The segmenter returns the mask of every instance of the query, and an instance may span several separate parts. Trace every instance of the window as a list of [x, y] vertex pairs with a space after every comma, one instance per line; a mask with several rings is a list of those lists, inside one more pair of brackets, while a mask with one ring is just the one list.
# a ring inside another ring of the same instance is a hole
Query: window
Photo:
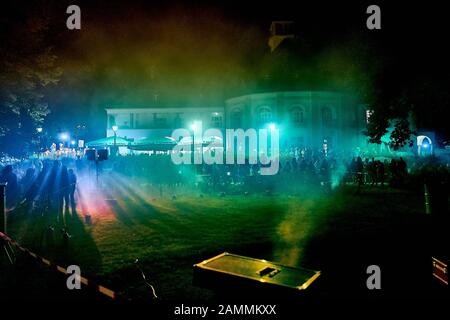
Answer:
[[152, 115], [149, 113], [136, 113], [135, 118], [135, 128], [138, 129], [146, 129], [151, 128], [152, 123], [151, 118], [152, 120]]
[[328, 126], [331, 125], [332, 117], [331, 109], [329, 107], [325, 107], [323, 108], [322, 109], [322, 123], [324, 126]]
[[154, 113], [153, 117], [154, 119], [154, 124], [155, 128], [166, 128], [167, 126], [167, 118], [165, 114], [160, 114]]
[[167, 119], [166, 118], [158, 117], [159, 118], [155, 118], [155, 124], [156, 126], [162, 128], [160, 127], [165, 127], [167, 122]]
[[222, 127], [222, 115], [216, 112], [214, 112], [211, 117], [211, 122], [213, 127], [218, 128]]
[[132, 112], [130, 115], [130, 125], [132, 129], [134, 126], [134, 115]]
[[270, 108], [268, 107], [261, 107], [259, 110], [259, 120], [260, 124], [264, 124], [271, 121], [272, 119], [272, 113]]
[[177, 113], [174, 119], [174, 127], [177, 128], [181, 128], [182, 126], [182, 119], [180, 115], [180, 113]]
[[241, 110], [237, 109], [235, 109], [231, 112], [230, 121], [231, 128], [235, 128], [236, 129], [238, 128], [242, 128], [242, 114]]
[[129, 113], [125, 113], [125, 112], [123, 113], [119, 113], [114, 115], [115, 117], [115, 125], [119, 126], [121, 128], [126, 129], [124, 128], [129, 129], [131, 125], [130, 122], [131, 118], [131, 114]]
[[303, 123], [304, 123], [304, 113], [303, 108], [299, 107], [295, 107], [291, 109], [291, 123], [297, 126]]
[[110, 128], [115, 125], [116, 125], [116, 120], [114, 115], [109, 115], [108, 118], [108, 127]]

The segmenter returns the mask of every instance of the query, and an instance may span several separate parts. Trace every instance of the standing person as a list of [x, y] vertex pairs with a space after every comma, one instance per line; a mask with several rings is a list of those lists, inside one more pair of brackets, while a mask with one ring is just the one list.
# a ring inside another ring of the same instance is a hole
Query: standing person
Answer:
[[75, 164], [77, 172], [80, 175], [81, 174], [84, 167], [83, 164], [83, 162], [80, 155], [78, 155], [76, 161], [75, 159]]
[[61, 169], [60, 187], [61, 191], [60, 195], [61, 199], [60, 201], [61, 205], [61, 209], [63, 204], [66, 211], [69, 209], [69, 197], [70, 189], [69, 176], [67, 167], [64, 164]]
[[68, 171], [69, 191], [69, 199], [71, 207], [72, 213], [72, 215], [74, 215], [76, 210], [75, 193], [75, 192], [77, 185], [77, 177], [75, 174], [73, 169], [69, 169]]
[[385, 176], [385, 165], [382, 161], [378, 161], [377, 170], [378, 182], [380, 182], [381, 186], [384, 186]]
[[397, 170], [398, 182], [399, 186], [402, 186], [404, 184], [407, 174], [407, 165], [405, 161], [404, 161], [402, 157], [400, 157], [400, 158], [397, 162]]
[[21, 179], [20, 183], [22, 187], [22, 194], [24, 199], [30, 203], [34, 200], [34, 198], [36, 195], [36, 186], [35, 182], [37, 177], [36, 170], [35, 168], [27, 168], [25, 176]]
[[356, 167], [355, 165], [356, 173], [357, 188], [357, 192], [359, 193], [362, 185], [363, 185], [364, 181], [363, 180], [363, 173], [364, 167], [362, 159], [359, 155], [356, 161]]
[[35, 182], [35, 186], [36, 194], [35, 198], [37, 199], [37, 207], [39, 209], [43, 211], [40, 214], [48, 216], [47, 210], [50, 206], [50, 198], [49, 193], [50, 187], [49, 183], [50, 173], [51, 167], [49, 161], [44, 161], [42, 167], [42, 168], [37, 175]]
[[295, 157], [293, 157], [291, 161], [292, 172], [296, 172], [297, 170], [297, 161]]
[[1, 175], [0, 176], [0, 182], [5, 183], [7, 183], [6, 190], [6, 207], [11, 208], [13, 207], [16, 202], [16, 198], [19, 190], [18, 189], [18, 184], [17, 175], [13, 172], [13, 168], [11, 165], [7, 165], [2, 171]]
[[391, 159], [390, 163], [389, 164], [390, 182], [390, 185], [394, 187], [395, 186], [397, 185], [397, 164], [395, 160], [396, 159]]
[[368, 165], [367, 169], [371, 185], [373, 186], [377, 181], [377, 162], [373, 157], [372, 159], [368, 164]]
[[284, 168], [284, 172], [289, 173], [291, 172], [291, 163], [288, 161], [286, 161], [286, 164]]
[[60, 204], [61, 200], [61, 178], [60, 180], [61, 174], [61, 165], [60, 161], [56, 160], [53, 163], [49, 173], [48, 182], [48, 194], [50, 206], [49, 214], [51, 223], [55, 220], [55, 212], [56, 214], [56, 218], [61, 206]]
[[69, 180], [67, 166], [63, 165], [60, 170], [59, 181], [59, 189], [57, 189], [57, 199], [58, 221], [65, 225], [64, 215], [68, 213], [69, 205]]

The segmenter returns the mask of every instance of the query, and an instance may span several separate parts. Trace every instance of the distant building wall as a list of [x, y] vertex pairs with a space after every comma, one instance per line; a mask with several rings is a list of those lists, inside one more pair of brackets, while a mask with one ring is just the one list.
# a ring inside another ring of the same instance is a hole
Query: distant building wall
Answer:
[[280, 129], [281, 145], [286, 147], [293, 146], [303, 146], [319, 148], [325, 139], [331, 148], [336, 147], [347, 149], [365, 145], [365, 138], [362, 131], [366, 128], [366, 121], [365, 108], [360, 105], [357, 99], [349, 95], [331, 92], [305, 91], [296, 91], [292, 92], [275, 92], [254, 94], [237, 97], [225, 100], [226, 127], [235, 127], [239, 124], [243, 128], [258, 128], [266, 126], [270, 123], [274, 124]]
[[280, 131], [281, 147], [307, 147], [320, 148], [326, 140], [330, 149], [349, 150], [353, 148], [366, 146], [366, 139], [363, 133], [366, 127], [366, 108], [353, 96], [339, 93], [323, 91], [294, 91], [290, 92], [275, 92], [252, 94], [226, 99], [224, 107], [192, 108], [124, 108], [118, 109], [112, 108], [106, 109], [108, 118], [106, 136], [113, 136], [112, 126], [116, 124], [119, 128], [118, 135], [122, 137], [137, 139], [152, 137], [170, 136], [172, 131], [177, 128], [188, 128], [196, 121], [202, 121], [204, 130], [208, 128], [233, 129], [264, 128], [273, 122]]
[[119, 129], [117, 134], [122, 137], [126, 137], [132, 139], [138, 139], [150, 137], [155, 137], [170, 136], [173, 130], [177, 128], [189, 128], [194, 121], [202, 121], [204, 128], [223, 128], [224, 114], [223, 107], [212, 107], [208, 108], [115, 108], [107, 108], [107, 121], [106, 136], [113, 136], [112, 126], [117, 125]]

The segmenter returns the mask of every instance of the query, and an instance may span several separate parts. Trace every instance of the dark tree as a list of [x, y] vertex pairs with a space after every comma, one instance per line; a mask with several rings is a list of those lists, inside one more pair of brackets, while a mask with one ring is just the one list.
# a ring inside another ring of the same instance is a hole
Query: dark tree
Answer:
[[0, 145], [1, 151], [11, 154], [18, 155], [26, 153], [36, 139], [36, 127], [41, 125], [50, 111], [45, 99], [45, 88], [58, 82], [62, 73], [61, 68], [57, 66], [57, 58], [53, 51], [49, 35], [50, 23], [47, 17], [36, 10], [31, 10], [24, 3], [5, 10], [0, 17], [0, 54], [2, 58], [0, 62]]

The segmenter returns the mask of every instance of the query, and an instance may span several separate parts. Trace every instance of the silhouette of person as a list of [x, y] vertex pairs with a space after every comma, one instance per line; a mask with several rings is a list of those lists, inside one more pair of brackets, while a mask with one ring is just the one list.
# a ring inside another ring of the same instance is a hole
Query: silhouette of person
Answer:
[[14, 206], [18, 192], [18, 184], [17, 175], [13, 172], [13, 168], [11, 165], [7, 165], [2, 171], [1, 175], [0, 176], [0, 182], [5, 183], [7, 183], [6, 190], [6, 207], [10, 208]]
[[77, 177], [75, 174], [73, 169], [69, 169], [68, 171], [69, 191], [69, 199], [72, 211], [72, 214], [74, 214], [76, 209], [75, 194], [76, 189], [77, 185]]

